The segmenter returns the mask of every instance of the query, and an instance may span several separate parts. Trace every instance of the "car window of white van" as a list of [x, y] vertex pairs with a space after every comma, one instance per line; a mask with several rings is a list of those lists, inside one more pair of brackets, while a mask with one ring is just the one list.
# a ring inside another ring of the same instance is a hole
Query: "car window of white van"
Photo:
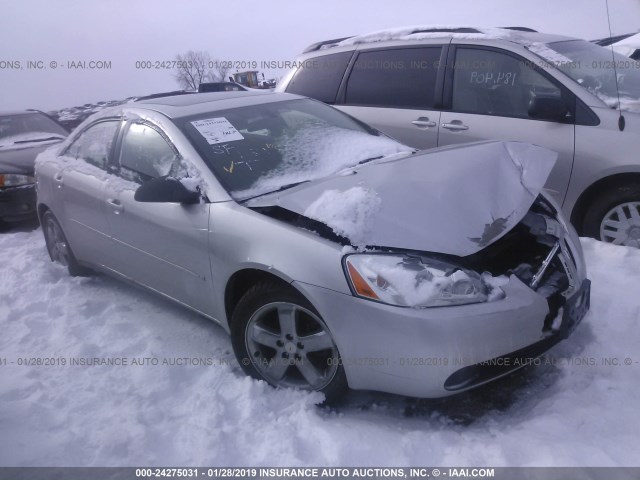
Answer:
[[436, 80], [441, 50], [441, 46], [432, 47], [385, 49], [360, 53], [354, 65], [347, 83], [345, 104], [352, 105], [382, 107], [419, 109], [434, 109], [434, 104]]
[[561, 97], [561, 90], [549, 80], [522, 61], [510, 55], [494, 51], [475, 48], [458, 48], [453, 69], [453, 90], [452, 109], [457, 112], [523, 118], [528, 118], [529, 101], [536, 96]]

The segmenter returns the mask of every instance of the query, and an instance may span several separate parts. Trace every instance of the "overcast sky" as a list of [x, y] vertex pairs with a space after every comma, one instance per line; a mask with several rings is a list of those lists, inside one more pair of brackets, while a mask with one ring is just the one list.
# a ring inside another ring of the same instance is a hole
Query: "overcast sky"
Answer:
[[[308, 45], [320, 40], [340, 37], [392, 27], [422, 24], [458, 24], [484, 26], [521, 25], [542, 31], [590, 39], [608, 36], [605, 0], [401, 0], [306, 0], [245, 0], [239, 1], [179, 0], [111, 0], [107, 1], [53, 0], [4, 1], [0, 7], [0, 110], [34, 108], [47, 110], [178, 89], [170, 70], [136, 70], [136, 60], [158, 61], [174, 59], [175, 55], [190, 50], [207, 50], [214, 57], [231, 61], [291, 61]], [[613, 35], [640, 31], [640, 0], [609, 0]], [[73, 70], [59, 65], [80, 61], [111, 61], [110, 70]], [[27, 61], [42, 61], [42, 69], [27, 69]], [[266, 78], [280, 73], [266, 71]], [[58, 62], [58, 67], [51, 69], [52, 62]]]

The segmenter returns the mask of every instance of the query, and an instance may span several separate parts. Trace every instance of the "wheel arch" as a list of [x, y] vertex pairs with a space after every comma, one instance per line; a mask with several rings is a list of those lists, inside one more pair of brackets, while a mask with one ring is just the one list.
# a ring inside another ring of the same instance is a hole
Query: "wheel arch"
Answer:
[[229, 277], [225, 287], [224, 296], [224, 308], [227, 324], [230, 329], [231, 321], [234, 311], [243, 295], [256, 284], [264, 282], [269, 282], [280, 285], [293, 291], [307, 299], [311, 304], [311, 301], [305, 295], [292, 285], [291, 281], [284, 278], [271, 271], [267, 271], [256, 268], [246, 268], [237, 271]]
[[640, 184], [640, 172], [627, 172], [625, 173], [618, 173], [601, 178], [589, 186], [580, 196], [576, 202], [571, 214], [571, 223], [575, 226], [577, 231], [582, 235], [584, 226], [584, 219], [588, 208], [595, 199], [606, 191], [629, 184]]
[[42, 224], [42, 219], [45, 213], [51, 209], [45, 204], [43, 203], [38, 203], [37, 206], [37, 214], [40, 224]]

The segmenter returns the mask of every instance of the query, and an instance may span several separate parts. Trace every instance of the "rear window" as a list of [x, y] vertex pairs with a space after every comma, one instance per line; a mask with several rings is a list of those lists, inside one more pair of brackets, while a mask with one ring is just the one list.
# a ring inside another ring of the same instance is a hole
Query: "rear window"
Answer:
[[322, 56], [303, 61], [302, 64], [289, 83], [286, 89], [287, 92], [306, 96], [319, 100], [325, 103], [331, 104], [335, 103], [338, 90], [346, 68], [352, 55], [352, 51]]
[[430, 109], [434, 107], [435, 86], [439, 61], [442, 47], [425, 47], [423, 48], [391, 49], [364, 52], [360, 53], [353, 67], [347, 84], [346, 97], [346, 104], [353, 105], [406, 108], [423, 109]]

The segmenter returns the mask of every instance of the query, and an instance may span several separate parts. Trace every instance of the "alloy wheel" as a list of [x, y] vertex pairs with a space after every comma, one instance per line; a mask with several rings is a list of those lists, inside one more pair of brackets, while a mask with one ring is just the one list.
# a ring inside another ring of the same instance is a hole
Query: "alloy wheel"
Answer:
[[603, 241], [619, 245], [640, 248], [640, 202], [627, 202], [616, 206], [606, 213], [601, 223], [600, 230], [600, 237]]
[[317, 315], [305, 308], [290, 302], [275, 302], [263, 306], [254, 312], [247, 324], [245, 332], [246, 349], [255, 368], [263, 378], [273, 385], [314, 390], [321, 390], [329, 384], [338, 370], [339, 356], [337, 348], [326, 325]]

